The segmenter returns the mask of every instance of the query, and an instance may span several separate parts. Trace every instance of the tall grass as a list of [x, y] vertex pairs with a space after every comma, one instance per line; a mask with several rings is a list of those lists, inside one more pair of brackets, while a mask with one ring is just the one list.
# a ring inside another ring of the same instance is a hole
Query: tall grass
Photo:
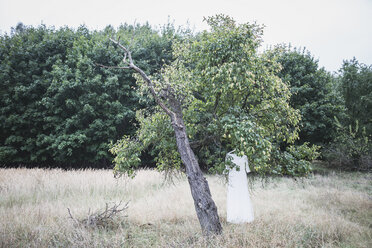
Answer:
[[[0, 247], [7, 247], [372, 247], [372, 174], [347, 173], [317, 175], [309, 179], [298, 181], [286, 178], [276, 179], [262, 187], [260, 182], [255, 183], [252, 198], [255, 211], [255, 221], [249, 224], [237, 225], [226, 223], [226, 186], [222, 180], [215, 176], [208, 176], [213, 198], [216, 202], [224, 230], [223, 235], [206, 239], [201, 234], [188, 184], [185, 178], [181, 178], [173, 184], [164, 183], [162, 175], [152, 170], [139, 171], [136, 179], [114, 179], [111, 170], [88, 170], [74, 171], [31, 169], [0, 169]], [[85, 219], [89, 213], [103, 209], [106, 203], [130, 201], [128, 211], [112, 220], [116, 223], [97, 228], [78, 225], [69, 217], [67, 207], [76, 219]]]

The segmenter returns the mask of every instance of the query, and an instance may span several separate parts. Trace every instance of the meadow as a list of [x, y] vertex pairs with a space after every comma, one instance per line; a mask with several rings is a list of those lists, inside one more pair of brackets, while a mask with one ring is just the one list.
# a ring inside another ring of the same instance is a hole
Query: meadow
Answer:
[[[66, 171], [58, 169], [0, 169], [0, 247], [372, 247], [372, 174], [333, 172], [316, 174], [307, 179], [295, 180], [288, 178], [273, 179], [266, 183], [255, 181], [252, 187], [252, 197], [255, 214], [255, 221], [249, 224], [235, 225], [226, 222], [226, 184], [221, 177], [207, 175], [213, 198], [216, 203], [224, 230], [222, 236], [203, 238], [196, 216], [187, 180], [183, 175], [176, 179], [173, 183], [165, 182], [162, 174], [152, 170], [140, 170], [134, 179], [123, 178], [115, 179], [111, 170], [84, 170]], [[106, 205], [111, 206], [120, 202], [129, 202], [127, 209], [114, 215], [104, 223], [94, 226], [84, 225], [77, 221], [104, 210]], [[69, 208], [73, 219], [68, 213]]]

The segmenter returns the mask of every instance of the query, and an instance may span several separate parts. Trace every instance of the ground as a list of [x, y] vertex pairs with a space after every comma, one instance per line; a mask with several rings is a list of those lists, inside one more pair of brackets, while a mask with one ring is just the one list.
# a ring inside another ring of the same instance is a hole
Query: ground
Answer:
[[[224, 230], [223, 235], [206, 239], [201, 234], [188, 184], [183, 176], [175, 180], [173, 184], [165, 183], [161, 174], [151, 170], [141, 170], [134, 180], [126, 178], [115, 179], [111, 170], [86, 170], [74, 171], [31, 169], [0, 169], [0, 247], [372, 247], [372, 175], [359, 173], [329, 172], [314, 175], [307, 179], [295, 181], [289, 178], [273, 179], [263, 185], [259, 180], [252, 184], [252, 197], [255, 213], [255, 221], [249, 224], [237, 225], [226, 223], [226, 184], [222, 178], [215, 176], [207, 176], [212, 193], [212, 196], [216, 203]], [[76, 220], [81, 220], [93, 213], [98, 212], [105, 208], [106, 203], [115, 203], [129, 201], [129, 207], [124, 213], [118, 214], [99, 227], [79, 225], [68, 216], [68, 207]]]

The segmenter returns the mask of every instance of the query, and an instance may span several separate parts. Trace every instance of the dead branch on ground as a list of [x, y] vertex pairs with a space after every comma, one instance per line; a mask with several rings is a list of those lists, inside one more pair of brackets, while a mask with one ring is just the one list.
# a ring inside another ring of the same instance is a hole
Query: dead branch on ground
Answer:
[[[101, 227], [106, 228], [104, 227], [112, 226], [115, 222], [115, 218], [119, 216], [120, 213], [124, 211], [128, 208], [129, 202], [126, 202], [124, 205], [121, 200], [119, 203], [113, 203], [111, 207], [109, 203], [106, 203], [106, 205], [104, 209], [91, 213], [89, 208], [88, 215], [88, 217], [83, 219], [78, 219], [73, 216], [69, 207], [68, 210], [69, 217], [73, 220], [75, 224], [86, 227], [91, 228]], [[123, 216], [126, 217], [128, 216]]]

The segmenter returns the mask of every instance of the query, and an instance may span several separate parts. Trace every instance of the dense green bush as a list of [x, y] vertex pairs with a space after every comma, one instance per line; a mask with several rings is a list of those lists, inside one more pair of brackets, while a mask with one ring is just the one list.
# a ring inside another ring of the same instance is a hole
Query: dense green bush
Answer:
[[338, 129], [337, 135], [335, 139], [324, 151], [324, 157], [330, 166], [346, 170], [357, 170], [368, 171], [372, 170], [372, 136], [367, 134], [366, 127], [360, 127], [357, 120], [354, 125], [343, 126], [336, 118]]
[[36, 28], [20, 25], [9, 35], [4, 35], [0, 37], [0, 149], [0, 164], [45, 164], [51, 166], [57, 164], [68, 166], [108, 165], [112, 158], [108, 151], [110, 141], [115, 141], [124, 135], [134, 133], [135, 111], [144, 105], [149, 104], [149, 100], [137, 94], [134, 90], [136, 84], [131, 72], [120, 70], [113, 70], [97, 66], [97, 64], [111, 65], [118, 64], [122, 58], [115, 47], [109, 42], [108, 37], [115, 34], [121, 37], [124, 42], [131, 42], [133, 48], [133, 57], [150, 73], [155, 73], [163, 64], [171, 59], [171, 45], [177, 33], [171, 25], [166, 26], [159, 32], [146, 25], [123, 25], [116, 30], [109, 26], [103, 31], [90, 31], [83, 26], [75, 30], [67, 28], [55, 29], [42, 26]]
[[349, 61], [348, 60], [344, 61], [342, 68], [340, 70], [340, 78], [339, 76], [340, 84], [340, 90], [343, 97], [346, 110], [346, 114], [347, 118], [343, 121], [348, 125], [354, 125], [357, 119], [360, 127], [365, 127], [368, 135], [372, 135], [372, 65], [367, 65], [359, 63], [355, 58]]
[[336, 118], [335, 123], [337, 127], [337, 132], [331, 144], [325, 149], [324, 156], [327, 161], [334, 167], [343, 169], [362, 170], [372, 170], [372, 79], [372, 67], [359, 63], [355, 58], [349, 61], [344, 61], [342, 68], [340, 70], [338, 89], [344, 102], [344, 114], [340, 120]]
[[339, 116], [342, 111], [342, 101], [339, 94], [335, 89], [337, 83], [334, 77], [323, 68], [319, 68], [318, 61], [306, 50], [285, 48], [277, 50], [280, 52], [279, 61], [282, 65], [282, 69], [278, 74], [282, 80], [289, 83], [292, 95], [290, 101], [291, 106], [301, 111], [301, 129], [299, 135], [299, 143], [308, 142], [314, 144], [326, 144], [332, 140], [335, 136], [335, 132], [336, 128], [334, 122], [334, 116]]

